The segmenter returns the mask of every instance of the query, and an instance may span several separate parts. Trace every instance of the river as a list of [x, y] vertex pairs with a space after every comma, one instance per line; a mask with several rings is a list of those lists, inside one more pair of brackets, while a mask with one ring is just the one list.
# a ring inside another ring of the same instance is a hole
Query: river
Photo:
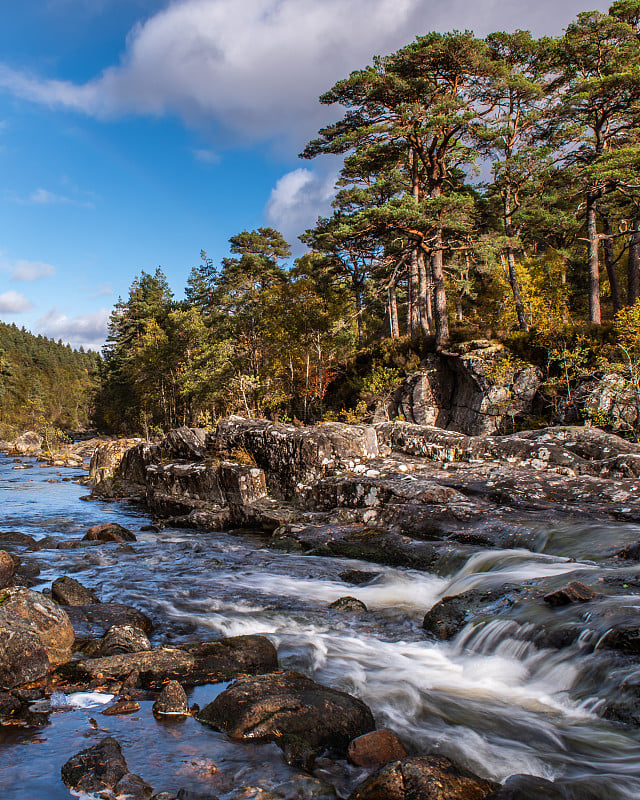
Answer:
[[[527, 620], [497, 620], [464, 630], [451, 642], [432, 642], [420, 625], [425, 612], [440, 598], [473, 587], [595, 569], [602, 536], [622, 543], [640, 539], [639, 525], [577, 523], [540, 527], [541, 552], [511, 550], [475, 552], [449, 574], [433, 574], [342, 559], [297, 555], [268, 550], [260, 536], [169, 529], [140, 531], [152, 521], [141, 510], [120, 503], [80, 500], [88, 489], [71, 481], [79, 470], [51, 469], [26, 459], [20, 464], [0, 455], [0, 532], [21, 531], [37, 538], [80, 539], [91, 525], [115, 521], [134, 531], [139, 541], [127, 546], [111, 544], [23, 553], [42, 568], [35, 590], [49, 589], [53, 580], [64, 573], [95, 589], [101, 599], [139, 607], [157, 623], [151, 643], [174, 644], [248, 633], [263, 633], [277, 646], [281, 666], [301, 670], [319, 682], [357, 695], [372, 708], [378, 727], [389, 726], [413, 754], [442, 753], [483, 776], [502, 781], [514, 772], [542, 776], [571, 791], [567, 796], [620, 800], [640, 797], [640, 735], [636, 729], [613, 724], [597, 716], [608, 693], [633, 673], [634, 665], [583, 649], [590, 630], [585, 615], [585, 635], [574, 645], [560, 650], [535, 648], [527, 639]], [[111, 697], [54, 697], [48, 726], [34, 728], [0, 727], [0, 794], [12, 800], [70, 797], [60, 778], [60, 767], [69, 757], [108, 733], [120, 741], [129, 766], [157, 790], [206, 789], [225, 798], [331, 798], [333, 786], [345, 797], [364, 773], [353, 767], [320, 759], [313, 778], [302, 778], [285, 764], [276, 745], [240, 745], [188, 718], [181, 722], [160, 722], [151, 713], [151, 702], [142, 702], [140, 711], [129, 717], [101, 717], [100, 706]], [[370, 609], [365, 615], [328, 610], [329, 603], [345, 595], [357, 597]], [[378, 573], [367, 585], [353, 586], [339, 579], [340, 571], [357, 568]], [[204, 705], [225, 686], [207, 686], [191, 690], [190, 701]], [[640, 606], [640, 599], [629, 594], [629, 607]]]

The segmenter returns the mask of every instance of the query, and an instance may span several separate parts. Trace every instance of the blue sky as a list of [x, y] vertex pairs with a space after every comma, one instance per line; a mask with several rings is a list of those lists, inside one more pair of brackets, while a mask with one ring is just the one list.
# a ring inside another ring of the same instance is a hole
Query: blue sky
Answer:
[[281, 229], [290, 242], [328, 208], [337, 167], [331, 160], [300, 161], [296, 155], [333, 112], [317, 103], [318, 95], [351, 70], [368, 64], [374, 54], [390, 52], [429, 30], [472, 29], [481, 36], [493, 30], [523, 28], [539, 33], [559, 33], [581, 9], [606, 9], [609, 3], [514, 0], [261, 0], [26, 0], [3, 4], [0, 21], [0, 319], [78, 346], [99, 348], [104, 340], [106, 321], [117, 296], [125, 297], [135, 275], [162, 266], [176, 295], [180, 297], [191, 267], [199, 263], [201, 248], [217, 261], [226, 255], [230, 235], [267, 224]]

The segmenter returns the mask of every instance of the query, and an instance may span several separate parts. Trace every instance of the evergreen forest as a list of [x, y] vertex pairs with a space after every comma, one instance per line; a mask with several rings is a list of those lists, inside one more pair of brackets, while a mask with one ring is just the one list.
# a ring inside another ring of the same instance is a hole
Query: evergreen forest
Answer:
[[[561, 36], [536, 39], [527, 31], [497, 32], [480, 39], [469, 31], [429, 33], [341, 79], [319, 99], [336, 110], [336, 121], [321, 129], [300, 154], [304, 159], [340, 156], [342, 164], [331, 214], [300, 236], [308, 251], [292, 263], [290, 245], [277, 230], [265, 227], [231, 236], [228, 256], [216, 264], [205, 252], [188, 277], [184, 300], [176, 300], [161, 269], [141, 273], [111, 315], [96, 409], [98, 425], [112, 431], [134, 430], [149, 435], [179, 424], [205, 425], [229, 413], [313, 422], [341, 412], [343, 419], [357, 419], [429, 353], [444, 350], [464, 340], [482, 337], [500, 339], [519, 357], [539, 362], [549, 379], [567, 383], [615, 364], [638, 382], [640, 302], [640, 0], [617, 0], [607, 13], [581, 12]], [[71, 410], [62, 404], [56, 414], [66, 416]]]
[[93, 412], [92, 404], [97, 387], [101, 359], [98, 353], [78, 350], [40, 335], [36, 336], [14, 325], [0, 323], [0, 439], [13, 439], [19, 430], [40, 430], [52, 426], [59, 429], [72, 430], [87, 427]]

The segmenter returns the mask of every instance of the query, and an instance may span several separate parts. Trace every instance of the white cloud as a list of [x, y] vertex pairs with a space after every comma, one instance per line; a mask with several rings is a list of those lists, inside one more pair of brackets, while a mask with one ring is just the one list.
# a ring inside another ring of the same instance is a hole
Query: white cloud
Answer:
[[282, 176], [272, 191], [265, 209], [265, 215], [270, 225], [280, 230], [288, 241], [299, 251], [301, 247], [297, 240], [298, 235], [314, 225], [319, 214], [325, 216], [331, 214], [331, 202], [335, 194], [334, 185], [338, 174], [337, 170], [323, 174], [304, 168], [298, 168]]
[[60, 339], [74, 347], [82, 346], [86, 349], [100, 349], [105, 342], [107, 331], [107, 325], [110, 313], [106, 308], [97, 312], [71, 317], [59, 312], [54, 308], [41, 317], [36, 322], [35, 327], [45, 335], [54, 339]]
[[221, 158], [219, 154], [212, 150], [206, 149], [193, 149], [192, 152], [195, 158], [200, 161], [207, 164], [216, 164], [220, 162]]
[[[338, 79], [369, 63], [374, 55], [391, 52], [426, 31], [471, 27], [481, 35], [495, 29], [533, 28], [535, 32], [559, 32], [583, 6], [579, 1], [540, 0], [535, 5], [525, 0], [480, 0], [472, 5], [465, 0], [281, 0], [177, 0], [131, 30], [120, 64], [107, 67], [101, 74], [82, 85], [63, 80], [44, 79], [1, 65], [0, 86], [34, 102], [99, 116], [139, 113], [157, 115], [174, 112], [190, 123], [209, 125], [216, 120], [234, 136], [254, 141], [286, 136], [301, 146], [327, 117], [327, 110], [319, 105], [316, 98]], [[596, 5], [604, 10], [609, 3], [597, 0]]]
[[0, 294], [0, 312], [9, 313], [19, 313], [31, 310], [33, 307], [31, 303], [23, 294], [19, 293], [14, 290], [11, 290], [4, 293]]
[[15, 264], [11, 276], [11, 280], [33, 282], [45, 277], [54, 276], [56, 271], [54, 266], [50, 264], [38, 261], [18, 260]]
[[35, 204], [65, 204], [71, 202], [70, 198], [60, 195], [54, 193], [42, 188], [39, 188], [30, 195], [29, 202]]

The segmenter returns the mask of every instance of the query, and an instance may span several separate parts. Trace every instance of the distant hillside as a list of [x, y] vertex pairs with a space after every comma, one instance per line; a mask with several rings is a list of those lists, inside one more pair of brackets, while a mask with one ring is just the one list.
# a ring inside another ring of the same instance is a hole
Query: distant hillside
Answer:
[[100, 357], [98, 353], [74, 350], [68, 345], [47, 338], [40, 335], [36, 336], [23, 329], [0, 322], [0, 438], [10, 438], [13, 428], [35, 428], [51, 425], [64, 429], [74, 429], [88, 425], [93, 395], [97, 384]]

